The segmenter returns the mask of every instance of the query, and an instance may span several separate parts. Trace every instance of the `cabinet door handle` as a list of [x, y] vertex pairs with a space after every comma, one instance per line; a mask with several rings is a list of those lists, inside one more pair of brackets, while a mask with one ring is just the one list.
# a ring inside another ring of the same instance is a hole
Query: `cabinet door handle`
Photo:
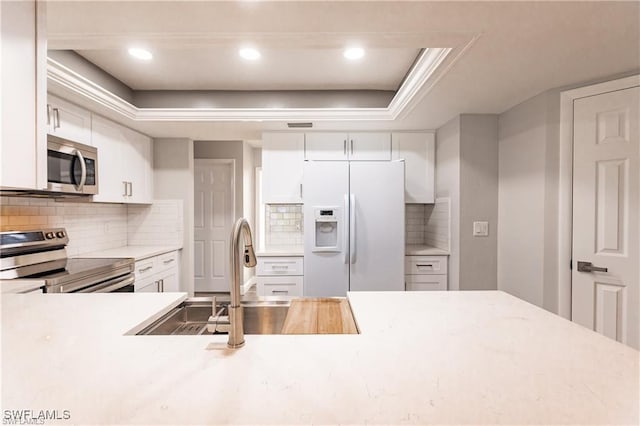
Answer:
[[128, 191], [128, 195], [131, 196], [133, 195], [132, 186], [132, 182], [128, 182], [128, 186], [129, 190]]
[[160, 292], [164, 292], [164, 281], [162, 278], [160, 281], [159, 279], [159, 284]]
[[153, 266], [150, 266], [137, 270], [141, 273], [145, 272], [153, 268]]
[[122, 195], [126, 197], [128, 194], [128, 189], [127, 182], [125, 181], [123, 181], [124, 187], [124, 193]]
[[47, 125], [49, 126], [51, 123], [51, 105], [49, 104], [47, 104], [47, 112], [46, 110], [47, 116]]
[[301, 183], [300, 182], [299, 187], [300, 198], [303, 198], [303, 184]]
[[353, 156], [354, 150], [354, 146], [353, 139], [351, 139], [350, 142], [350, 148], [351, 156]]
[[53, 110], [54, 116], [54, 129], [60, 128], [60, 121], [59, 114], [59, 110], [58, 108], [54, 108]]
[[176, 259], [171, 259], [163, 261], [163, 265], [164, 263], [165, 265], [170, 263], [174, 261]]
[[346, 138], [343, 142], [343, 148], [344, 156], [348, 155], [347, 154], [347, 141]]
[[274, 294], [288, 294], [288, 290], [272, 290], [271, 293]]

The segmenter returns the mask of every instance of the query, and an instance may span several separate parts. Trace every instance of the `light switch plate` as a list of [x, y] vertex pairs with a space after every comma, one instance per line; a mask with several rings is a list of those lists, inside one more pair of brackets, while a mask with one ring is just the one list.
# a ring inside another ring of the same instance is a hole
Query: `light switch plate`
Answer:
[[486, 221], [474, 221], [473, 224], [473, 236], [476, 237], [485, 237], [489, 235], [489, 223]]

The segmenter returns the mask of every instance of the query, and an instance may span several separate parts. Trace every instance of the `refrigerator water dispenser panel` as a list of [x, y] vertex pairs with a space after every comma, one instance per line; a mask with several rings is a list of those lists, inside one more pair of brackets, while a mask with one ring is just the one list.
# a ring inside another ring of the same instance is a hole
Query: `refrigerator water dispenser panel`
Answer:
[[314, 246], [313, 251], [322, 252], [340, 252], [341, 250], [339, 246], [339, 232], [340, 212], [338, 207], [315, 207], [315, 227]]

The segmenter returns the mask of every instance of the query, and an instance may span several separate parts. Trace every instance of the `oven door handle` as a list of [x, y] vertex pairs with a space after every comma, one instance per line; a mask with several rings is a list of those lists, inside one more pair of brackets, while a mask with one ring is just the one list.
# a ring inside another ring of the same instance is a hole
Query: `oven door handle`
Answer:
[[75, 150], [75, 154], [80, 162], [81, 170], [81, 177], [80, 182], [77, 188], [78, 191], [82, 191], [84, 186], [86, 182], [87, 173], [85, 160], [80, 150]]
[[97, 286], [90, 286], [80, 290], [76, 293], [105, 293], [112, 292], [126, 286], [133, 284], [135, 281], [135, 276], [128, 276], [124, 279], [120, 277], [110, 280]]

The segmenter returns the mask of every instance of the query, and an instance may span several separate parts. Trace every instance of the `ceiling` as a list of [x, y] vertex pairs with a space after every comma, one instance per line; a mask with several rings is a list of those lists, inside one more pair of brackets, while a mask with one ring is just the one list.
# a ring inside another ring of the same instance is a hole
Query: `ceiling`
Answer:
[[261, 56], [260, 60], [250, 61], [241, 58], [238, 53], [241, 44], [175, 48], [148, 49], [154, 54], [151, 61], [141, 61], [130, 56], [126, 49], [77, 50], [79, 54], [134, 90], [376, 90], [397, 90], [421, 49], [412, 47], [380, 48], [373, 47], [366, 50], [366, 55], [358, 60], [348, 60], [343, 57], [343, 48], [324, 48], [312, 47], [298, 48], [276, 47], [260, 49]]
[[[534, 1], [488, 2], [311, 1], [167, 2], [68, 2], [48, 1], [49, 44], [52, 49], [73, 49], [96, 61], [131, 85], [217, 84], [207, 70], [221, 70], [227, 85], [247, 88], [261, 80], [281, 89], [294, 89], [304, 84], [342, 84], [398, 84], [398, 75], [420, 48], [437, 46], [460, 49], [475, 40], [446, 71], [429, 91], [418, 98], [412, 108], [393, 121], [326, 121], [314, 123], [314, 128], [355, 129], [435, 129], [459, 113], [500, 113], [539, 93], [552, 88], [583, 84], [640, 70], [639, 2]], [[125, 123], [152, 136], [187, 137], [198, 139], [259, 139], [261, 130], [286, 128], [285, 121], [260, 122], [252, 121], [228, 122], [130, 122]], [[125, 60], [119, 57], [131, 43], [144, 43], [159, 53], [162, 66], [145, 76], [124, 64]], [[336, 65], [334, 58], [346, 44], [363, 45], [370, 53], [371, 65], [339, 72], [333, 69], [355, 64]], [[231, 64], [234, 51], [245, 42], [253, 44], [263, 50], [269, 66], [262, 65], [255, 80], [251, 76], [259, 64]], [[295, 57], [323, 57], [312, 66], [306, 59], [286, 79], [279, 71]], [[209, 56], [194, 63], [193, 56], [203, 52], [227, 52], [224, 61]], [[90, 105], [105, 115], [125, 121], [119, 115], [98, 105]], [[183, 58], [180, 64], [161, 58], [165, 51]], [[307, 71], [297, 71], [302, 65], [312, 70], [308, 82], [303, 81]], [[53, 91], [64, 94], [65, 88], [52, 87]], [[253, 66], [234, 73], [241, 65]], [[277, 66], [270, 62], [278, 56]]]

